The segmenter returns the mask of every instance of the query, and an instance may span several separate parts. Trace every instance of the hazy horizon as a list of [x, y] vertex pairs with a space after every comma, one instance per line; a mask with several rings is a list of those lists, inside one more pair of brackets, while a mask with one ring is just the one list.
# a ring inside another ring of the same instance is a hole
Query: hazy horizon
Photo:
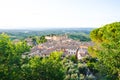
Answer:
[[0, 29], [41, 29], [60, 28], [95, 28], [100, 27], [104, 25], [109, 23], [116, 22], [120, 21], [120, 8], [119, 10], [120, 5], [120, 1], [118, 0], [78, 0], [1, 0], [0, 3]]
[[37, 31], [42, 30], [71, 30], [84, 29], [95, 29], [95, 27], [87, 27], [75, 28], [71, 27], [73, 28], [63, 28], [57, 27], [59, 28], [10, 28], [4, 29], [0, 29], [0, 31], [5, 30], [5, 31], [8, 30], [29, 30], [31, 31], [34, 30], [32, 31], [36, 30], [34, 31], [39, 30]]
[[81, 29], [88, 28], [86, 29], [91, 28], [98, 28], [96, 27], [44, 27], [46, 28], [42, 27], [36, 27], [24, 28], [23, 27], [21, 28], [19, 27], [13, 28], [7, 27], [9, 28], [0, 28], [2, 30], [15, 30], [13, 29], [17, 30], [21, 29], [19, 30], [25, 30], [23, 29], [28, 30], [30, 30], [35, 29], [33, 30], [42, 29], [44, 30], [45, 29]]

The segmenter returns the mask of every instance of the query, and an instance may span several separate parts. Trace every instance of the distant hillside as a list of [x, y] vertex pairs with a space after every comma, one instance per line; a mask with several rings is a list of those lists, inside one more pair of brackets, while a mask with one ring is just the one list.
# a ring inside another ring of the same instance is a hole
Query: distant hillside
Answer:
[[8, 34], [11, 38], [12, 40], [15, 39], [24, 39], [31, 36], [42, 36], [45, 35], [43, 36], [50, 35], [52, 34], [53, 36], [54, 34], [56, 35], [60, 35], [67, 34], [69, 38], [76, 40], [85, 41], [89, 41], [90, 40], [89, 35], [90, 31], [94, 29], [92, 28], [62, 28], [58, 29], [37, 29], [29, 30], [31, 29], [27, 30], [0, 30], [0, 33], [4, 32]]
[[68, 37], [74, 40], [85, 41], [91, 41], [90, 36], [89, 38], [89, 33], [81, 32], [77, 32], [79, 33], [72, 33], [68, 34]]

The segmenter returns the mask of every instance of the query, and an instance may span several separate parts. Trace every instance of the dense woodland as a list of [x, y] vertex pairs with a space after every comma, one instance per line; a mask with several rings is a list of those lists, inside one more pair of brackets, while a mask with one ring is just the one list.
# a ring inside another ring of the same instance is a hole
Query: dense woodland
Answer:
[[[94, 42], [94, 46], [88, 48], [90, 57], [88, 56], [83, 59], [78, 61], [75, 56], [70, 56], [72, 57], [67, 56], [63, 58], [61, 55], [64, 53], [62, 52], [54, 52], [48, 57], [38, 57], [40, 56], [28, 57], [24, 55], [28, 55], [25, 53], [30, 51], [30, 46], [28, 46], [24, 40], [18, 43], [14, 44], [11, 39], [7, 34], [0, 34], [0, 80], [120, 80], [120, 22], [116, 22], [114, 23], [108, 24], [102, 27], [95, 29], [90, 32], [90, 37], [93, 42]], [[44, 37], [40, 39], [40, 41], [44, 41]], [[71, 33], [70, 36], [76, 39], [73, 35]], [[75, 33], [75, 35], [80, 35]], [[81, 34], [85, 36], [87, 35], [83, 34]], [[89, 40], [88, 38], [87, 42]]]

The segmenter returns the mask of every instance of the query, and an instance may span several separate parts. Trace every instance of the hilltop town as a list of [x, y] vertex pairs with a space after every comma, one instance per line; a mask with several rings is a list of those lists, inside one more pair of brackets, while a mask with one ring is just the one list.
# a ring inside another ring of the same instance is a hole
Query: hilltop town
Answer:
[[[94, 45], [90, 42], [82, 42], [74, 40], [68, 38], [67, 35], [58, 36], [54, 35], [56, 36], [45, 36], [45, 37], [47, 40], [47, 42], [41, 44], [35, 45], [35, 46], [31, 48], [29, 55], [29, 56], [33, 56], [37, 55], [43, 57], [51, 55], [49, 54], [55, 51], [62, 51], [63, 53], [63, 57], [67, 56], [76, 55], [77, 57], [77, 59], [81, 59], [86, 56], [88, 55], [87, 47], [88, 49], [88, 47]], [[28, 45], [31, 45], [29, 44], [33, 45], [31, 44], [31, 39], [29, 38], [30, 39], [25, 39], [28, 41]]]

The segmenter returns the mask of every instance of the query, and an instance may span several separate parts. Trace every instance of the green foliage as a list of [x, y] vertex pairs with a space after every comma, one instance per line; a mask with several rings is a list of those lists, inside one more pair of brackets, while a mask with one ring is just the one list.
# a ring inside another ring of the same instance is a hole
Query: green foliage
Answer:
[[5, 34], [0, 34], [0, 76], [1, 80], [14, 80], [12, 79], [16, 80], [21, 78], [20, 73], [21, 75], [21, 66], [24, 61], [22, 59], [22, 53], [27, 52], [25, 51], [29, 51], [29, 47], [27, 46], [25, 42], [22, 42], [17, 44], [13, 44], [9, 38], [9, 36]]
[[64, 74], [65, 74], [63, 66], [61, 62], [61, 57], [62, 53], [56, 52], [52, 52], [54, 53], [51, 53], [50, 57], [41, 59], [40, 57], [36, 56], [30, 59], [29, 63], [31, 71], [32, 71], [30, 76], [34, 76], [30, 79], [34, 80], [38, 80], [36, 79], [43, 80], [49, 80], [47, 79], [52, 80], [63, 80], [64, 78]]
[[95, 76], [91, 75], [90, 75], [86, 77], [86, 80], [95, 80]]
[[[84, 79], [89, 80], [89, 79], [93, 80], [91, 79], [95, 80], [96, 78], [92, 73], [92, 72], [96, 71], [92, 69], [94, 68], [89, 69], [89, 66], [86, 64], [88, 62], [91, 61], [89, 62], [93, 62], [95, 61], [91, 59], [91, 60], [88, 58], [84, 59], [84, 61], [77, 61], [77, 63], [73, 63], [75, 62], [68, 58], [65, 58], [63, 61], [64, 66], [66, 70], [66, 76], [64, 80], [86, 80]], [[85, 63], [83, 62], [87, 62], [86, 63]]]
[[81, 64], [78, 69], [80, 73], [86, 76], [87, 70], [87, 66], [83, 64]]
[[39, 43], [43, 43], [47, 41], [45, 38], [45, 36], [41, 36], [39, 40]]
[[77, 63], [77, 59], [75, 55], [71, 55], [73, 56], [70, 56], [70, 60], [74, 62], [75, 63]]
[[46, 42], [47, 40], [46, 41], [45, 36], [40, 36], [42, 37], [36, 36], [32, 36], [34, 37], [31, 37], [34, 45]]
[[98, 62], [96, 63], [96, 67], [99, 71], [101, 76], [105, 78], [103, 79], [114, 80], [112, 79], [116, 80], [120, 79], [120, 22], [116, 22], [114, 23], [108, 24], [100, 28], [93, 30], [90, 34], [90, 38], [91, 36], [92, 41], [96, 43], [95, 46], [91, 48], [93, 50], [90, 50], [91, 56], [93, 55], [91, 54], [96, 54], [97, 59], [98, 57]]
[[91, 41], [89, 35], [90, 34], [79, 32], [81, 33], [74, 33], [68, 34], [68, 37], [74, 40], [85, 41]]
[[14, 45], [15, 47], [15, 49], [14, 50], [18, 53], [23, 53], [30, 50], [30, 47], [26, 45], [28, 44], [25, 42], [19, 42]]

